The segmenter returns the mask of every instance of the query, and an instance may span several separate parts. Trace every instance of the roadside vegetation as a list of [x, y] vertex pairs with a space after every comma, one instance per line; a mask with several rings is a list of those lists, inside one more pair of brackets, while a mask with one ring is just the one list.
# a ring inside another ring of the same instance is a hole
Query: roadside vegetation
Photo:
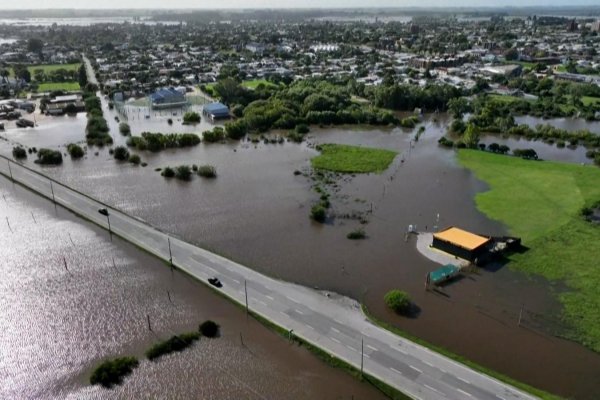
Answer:
[[82, 147], [76, 144], [72, 143], [67, 146], [67, 151], [70, 155], [72, 159], [78, 159], [84, 156], [86, 154], [85, 153]]
[[109, 388], [122, 383], [123, 379], [133, 371], [139, 364], [138, 360], [134, 357], [122, 357], [106, 361], [99, 365], [93, 372], [90, 378], [90, 384], [94, 385], [99, 384], [104, 387]]
[[533, 162], [514, 157], [505, 157], [481, 151], [461, 150], [458, 157], [461, 164], [474, 171], [475, 175], [490, 185], [490, 190], [476, 196], [477, 207], [489, 217], [502, 222], [508, 226], [511, 234], [522, 238], [524, 244], [529, 250], [524, 253], [511, 255], [509, 266], [520, 271], [542, 275], [550, 280], [564, 282], [570, 289], [557, 295], [564, 307], [561, 317], [563, 328], [555, 334], [575, 340], [596, 351], [600, 351], [600, 293], [597, 289], [600, 285], [600, 276], [595, 269], [598, 264], [598, 244], [600, 240], [600, 228], [581, 217], [581, 211], [600, 201], [600, 174], [595, 167], [553, 162]]
[[23, 159], [27, 158], [27, 151], [21, 146], [14, 146], [12, 150], [12, 154], [15, 159]]
[[112, 144], [113, 140], [109, 133], [109, 128], [107, 122], [103, 116], [101, 101], [96, 95], [94, 86], [88, 84], [84, 93], [84, 97], [85, 107], [87, 114], [88, 121], [86, 127], [86, 137], [88, 145], [104, 146]]
[[311, 159], [311, 163], [313, 168], [346, 173], [358, 173], [381, 172], [387, 169], [397, 154], [396, 152], [388, 150], [369, 148], [354, 146], [334, 144], [323, 144], [316, 147], [322, 154]]

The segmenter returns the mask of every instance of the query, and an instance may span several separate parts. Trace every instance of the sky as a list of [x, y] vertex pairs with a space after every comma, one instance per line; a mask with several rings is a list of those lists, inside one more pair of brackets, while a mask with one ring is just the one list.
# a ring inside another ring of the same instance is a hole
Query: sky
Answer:
[[529, 6], [559, 6], [596, 5], [600, 4], [598, 0], [462, 0], [318, 0], [221, 0], [217, 1], [207, 0], [106, 0], [99, 1], [79, 0], [20, 0], [14, 1], [0, 0], [3, 4], [0, 9], [54, 9], [58, 8], [87, 9], [98, 9], [139, 8], [149, 9], [156, 8], [168, 9], [179, 8], [200, 8], [204, 9], [225, 8], [342, 8], [359, 7], [363, 8], [384, 7], [487, 7], [512, 6], [522, 7]]

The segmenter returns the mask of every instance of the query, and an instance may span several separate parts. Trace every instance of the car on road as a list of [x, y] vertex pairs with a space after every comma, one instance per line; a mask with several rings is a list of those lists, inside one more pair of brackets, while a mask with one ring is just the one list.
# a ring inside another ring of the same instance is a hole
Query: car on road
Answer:
[[218, 288], [220, 288], [222, 287], [222, 283], [221, 282], [218, 278], [214, 277], [213, 278], [209, 278], [208, 281], [210, 284]]

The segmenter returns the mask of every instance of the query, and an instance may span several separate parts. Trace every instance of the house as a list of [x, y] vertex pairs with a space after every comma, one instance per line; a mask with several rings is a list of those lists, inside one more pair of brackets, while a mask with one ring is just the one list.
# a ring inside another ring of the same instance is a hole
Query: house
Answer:
[[49, 115], [61, 115], [67, 112], [69, 108], [76, 112], [85, 111], [85, 104], [82, 98], [81, 94], [71, 94], [73, 95], [57, 96], [50, 100], [46, 107], [46, 113]]
[[454, 227], [450, 227], [433, 235], [433, 240], [432, 247], [460, 258], [473, 262], [483, 255], [487, 252], [487, 245], [491, 242], [491, 238], [474, 234], [470, 232]]
[[203, 114], [208, 117], [213, 121], [217, 119], [229, 118], [230, 116], [229, 112], [229, 108], [225, 105], [219, 102], [215, 102], [207, 105], [203, 107]]

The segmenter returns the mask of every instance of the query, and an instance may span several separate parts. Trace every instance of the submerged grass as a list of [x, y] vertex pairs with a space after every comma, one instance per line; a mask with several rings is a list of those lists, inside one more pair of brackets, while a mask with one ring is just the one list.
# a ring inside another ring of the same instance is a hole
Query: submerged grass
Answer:
[[387, 169], [397, 154], [396, 152], [389, 150], [334, 144], [323, 144], [316, 147], [322, 154], [311, 159], [313, 168], [333, 171], [345, 173], [358, 173], [381, 172]]
[[491, 218], [505, 223], [512, 234], [522, 237], [524, 245], [530, 249], [526, 253], [510, 255], [510, 267], [521, 271], [543, 275], [546, 279], [564, 281], [571, 290], [559, 294], [559, 298], [564, 307], [562, 318], [566, 328], [558, 334], [577, 341], [600, 353], [600, 290], [600, 275], [597, 270], [600, 257], [600, 227], [584, 220], [580, 214], [581, 209], [600, 200], [600, 169], [590, 166], [552, 162], [530, 161], [473, 150], [460, 150], [459, 157], [461, 164], [473, 170], [476, 176], [490, 185], [490, 190], [475, 197], [478, 208]]

